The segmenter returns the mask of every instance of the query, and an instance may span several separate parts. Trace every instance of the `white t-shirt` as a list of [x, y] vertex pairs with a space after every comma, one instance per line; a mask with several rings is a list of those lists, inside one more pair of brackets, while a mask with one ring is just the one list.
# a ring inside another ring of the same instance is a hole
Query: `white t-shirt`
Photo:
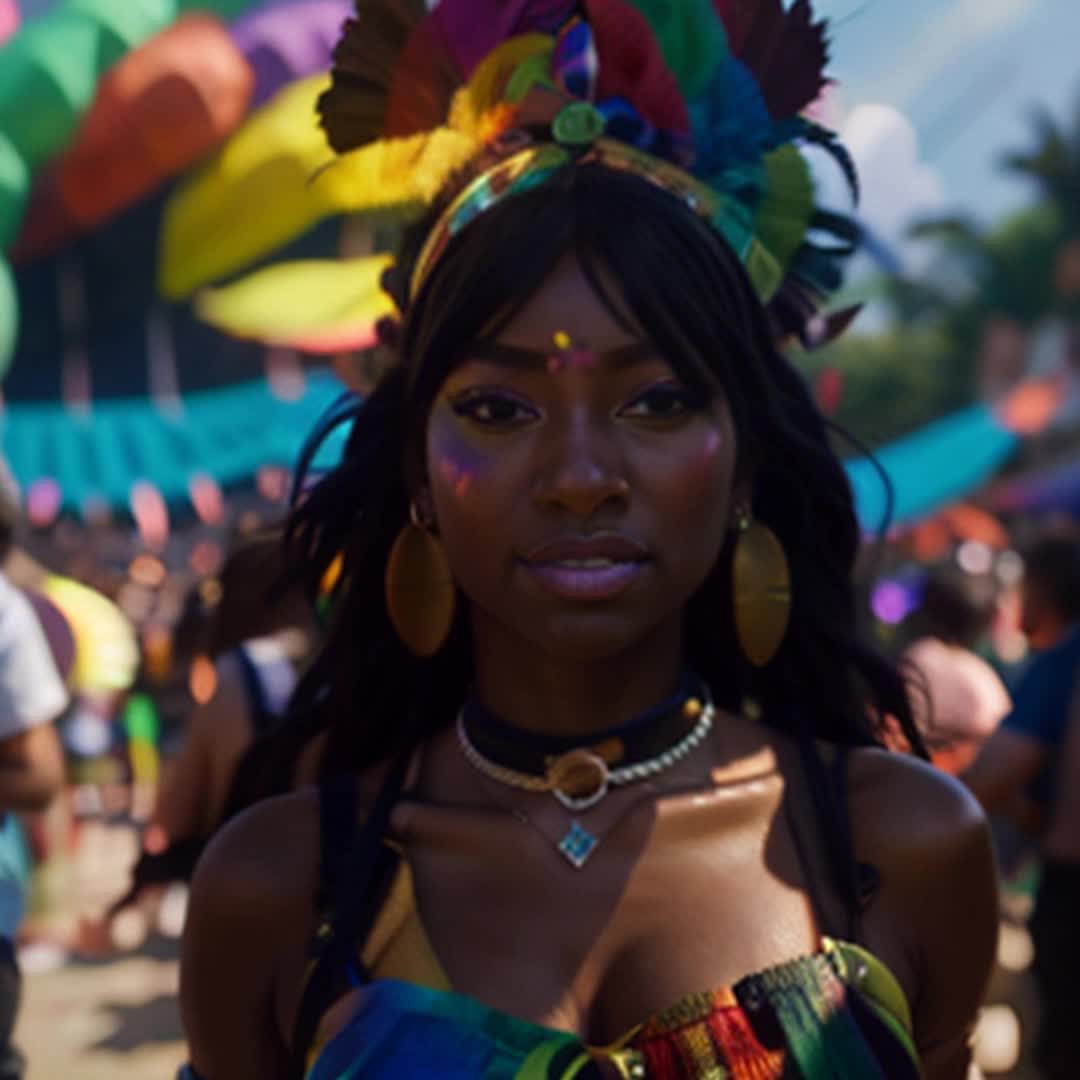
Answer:
[[[0, 742], [57, 718], [67, 705], [68, 694], [57, 670], [43, 629], [29, 600], [0, 573]], [[13, 939], [23, 913], [29, 862], [17, 822], [11, 814], [0, 814], [0, 936]]]
[[67, 705], [68, 695], [55, 666], [43, 629], [28, 599], [0, 572], [0, 741], [56, 719]]

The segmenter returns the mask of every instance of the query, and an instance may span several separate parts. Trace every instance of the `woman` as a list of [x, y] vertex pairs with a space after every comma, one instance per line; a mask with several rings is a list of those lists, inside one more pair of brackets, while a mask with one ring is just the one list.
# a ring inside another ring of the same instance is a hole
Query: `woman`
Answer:
[[[337, 150], [397, 152], [374, 134], [398, 135], [414, 161], [454, 158], [463, 130], [482, 132], [435, 209], [411, 234], [389, 283], [404, 317], [395, 341], [400, 361], [364, 406], [341, 466], [312, 491], [293, 521], [292, 544], [313, 589], [341, 552], [342, 583], [327, 643], [298, 690], [283, 757], [325, 731], [322, 785], [258, 804], [217, 838], [195, 876], [180, 994], [196, 1077], [249, 1078], [662, 1076], [965, 1076], [968, 1038], [992, 959], [996, 926], [994, 872], [983, 819], [963, 790], [919, 761], [875, 748], [879, 717], [895, 715], [918, 746], [901, 677], [857, 639], [851, 572], [859, 540], [849, 487], [802, 380], [776, 349], [776, 334], [799, 328], [813, 262], [806, 206], [796, 244], [754, 234], [733, 253], [740, 195], [697, 181], [679, 166], [688, 145], [664, 87], [704, 86], [768, 54], [769, 24], [723, 23], [708, 5], [675, 5], [657, 31], [630, 6], [508, 5], [496, 19], [477, 5], [446, 0], [403, 31], [380, 4], [349, 25], [322, 116]], [[719, 157], [790, 151], [771, 119], [768, 140], [727, 125], [724, 147], [696, 135], [696, 159], [719, 172]], [[760, 76], [774, 117], [803, 107], [821, 84], [803, 73], [788, 97]], [[785, 43], [822, 43], [801, 4], [778, 22]], [[440, 78], [450, 69], [470, 79], [455, 113]], [[775, 157], [756, 176], [788, 209]], [[453, 117], [428, 143], [415, 133], [423, 113]], [[800, 266], [783, 288], [771, 268]], [[734, 95], [734, 116], [746, 117], [753, 103]]]

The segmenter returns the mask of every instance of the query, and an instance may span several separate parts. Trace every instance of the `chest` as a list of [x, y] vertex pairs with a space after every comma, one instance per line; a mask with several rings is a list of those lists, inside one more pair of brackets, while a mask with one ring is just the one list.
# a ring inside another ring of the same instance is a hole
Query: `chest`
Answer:
[[603, 1044], [690, 994], [731, 984], [747, 974], [815, 950], [820, 933], [804, 889], [797, 857], [769, 816], [713, 814], [713, 823], [691, 809], [687, 815], [633, 815], [619, 827], [619, 835], [603, 842], [582, 870], [573, 869], [543, 833], [511, 818], [488, 825], [482, 852], [473, 852], [464, 834], [460, 844], [412, 843], [407, 854], [415, 933], [425, 939], [449, 987], [501, 1010], [538, 1023], [577, 1032], [591, 1042]]

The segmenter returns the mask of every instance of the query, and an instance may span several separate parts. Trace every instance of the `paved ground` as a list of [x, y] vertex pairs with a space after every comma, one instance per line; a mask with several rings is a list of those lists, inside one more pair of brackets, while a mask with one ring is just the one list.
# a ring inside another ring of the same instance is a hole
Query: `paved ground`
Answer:
[[72, 963], [52, 973], [26, 976], [24, 1000], [16, 1040], [30, 1062], [26, 1080], [171, 1080], [184, 1055], [176, 1003], [177, 967], [174, 942], [158, 938], [138, 954], [104, 962]]
[[[176, 938], [153, 934], [140, 949], [90, 959], [74, 957], [58, 968], [54, 962], [62, 957], [54, 948], [51, 966], [38, 948], [37, 955], [24, 955], [24, 996], [15, 1038], [29, 1062], [27, 1080], [171, 1080], [184, 1054], [176, 1000], [178, 971]], [[93, 822], [82, 829], [76, 858], [57, 858], [39, 878], [35, 903], [38, 913], [30, 919], [31, 934], [71, 942], [78, 940], [81, 917], [103, 910], [124, 888], [136, 851], [135, 833], [127, 826]]]

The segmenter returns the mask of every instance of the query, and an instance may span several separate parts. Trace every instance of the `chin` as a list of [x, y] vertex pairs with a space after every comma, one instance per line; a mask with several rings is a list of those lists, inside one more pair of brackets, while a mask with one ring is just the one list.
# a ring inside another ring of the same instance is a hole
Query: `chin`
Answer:
[[622, 611], [596, 608], [560, 613], [521, 628], [521, 633], [554, 659], [577, 663], [602, 662], [617, 658], [655, 635], [660, 628], [657, 623], [631, 619]]

